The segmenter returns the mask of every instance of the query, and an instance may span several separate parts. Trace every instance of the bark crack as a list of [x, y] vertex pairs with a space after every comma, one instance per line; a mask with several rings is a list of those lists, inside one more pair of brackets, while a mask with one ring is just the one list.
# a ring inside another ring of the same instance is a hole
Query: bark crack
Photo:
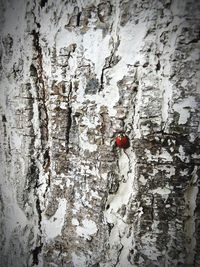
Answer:
[[77, 27], [81, 26], [80, 25], [80, 20], [82, 13], [83, 12], [79, 12], [77, 16]]
[[[124, 153], [125, 153], [128, 159], [129, 168], [128, 169], [127, 176], [127, 180], [129, 177], [128, 178], [129, 175], [132, 171], [131, 165], [131, 161], [130, 156], [129, 156], [127, 151], [124, 149]], [[126, 183], [127, 181], [128, 180], [125, 181]]]
[[72, 124], [72, 109], [70, 105], [70, 99], [72, 92], [72, 82], [70, 82], [69, 88], [69, 92], [67, 98], [67, 111], [66, 118], [67, 116], [66, 120], [67, 118], [66, 134], [66, 151], [68, 154], [69, 148], [69, 137]]
[[[39, 258], [38, 258], [43, 246], [42, 239], [42, 232], [41, 227], [42, 213], [39, 195], [38, 192], [38, 188], [40, 187], [39, 178], [39, 169], [36, 164], [36, 162], [34, 158], [31, 159], [31, 164], [30, 164], [27, 176], [27, 186], [25, 189], [29, 191], [31, 191], [32, 188], [33, 190], [33, 194], [36, 200], [35, 203], [35, 208], [37, 212], [38, 218], [38, 223], [37, 221], [38, 228], [38, 232], [36, 242], [36, 246], [32, 249], [31, 254], [32, 252], [32, 261], [33, 265], [38, 265], [39, 263]], [[31, 144], [34, 145], [35, 139], [36, 138], [33, 138], [33, 143]], [[30, 148], [30, 154], [31, 152], [32, 146]]]
[[[38, 265], [39, 263], [39, 259], [38, 257], [42, 250], [43, 245], [41, 235], [39, 237], [39, 243], [40, 245], [35, 247], [32, 251], [33, 263], [33, 265]], [[36, 208], [38, 215], [38, 227], [41, 234], [41, 228], [42, 212], [41, 210], [39, 197], [37, 194], [36, 207]], [[36, 183], [36, 188], [38, 188], [38, 186]]]
[[104, 75], [105, 70], [112, 68], [112, 67], [118, 63], [120, 59], [117, 57], [115, 57], [115, 53], [117, 50], [120, 44], [120, 40], [118, 35], [117, 37], [117, 41], [115, 44], [113, 39], [112, 38], [113, 46], [113, 47], [111, 51], [110, 56], [106, 58], [105, 63], [102, 69], [100, 80], [100, 83], [99, 92], [103, 90], [104, 88], [104, 81], [105, 73]]
[[119, 250], [118, 251], [117, 260], [115, 264], [114, 263], [114, 267], [118, 267], [117, 266], [120, 261], [120, 258], [122, 251], [124, 247], [124, 246], [121, 242], [121, 237], [119, 234], [120, 244], [121, 246]]
[[[33, 50], [35, 54], [32, 59], [32, 63], [30, 67], [30, 75], [33, 79], [33, 83], [35, 88], [35, 95], [36, 95], [35, 99], [38, 111], [38, 115], [40, 135], [41, 148], [37, 148], [37, 154], [38, 164], [41, 164], [39, 159], [41, 158], [43, 162], [42, 167], [45, 173], [48, 173], [48, 179], [46, 187], [45, 192], [42, 197], [46, 198], [45, 197], [47, 191], [50, 186], [50, 176], [49, 169], [51, 161], [48, 144], [49, 137], [48, 122], [49, 118], [48, 117], [48, 113], [46, 103], [47, 99], [47, 95], [43, 75], [43, 62], [42, 49], [40, 45], [40, 35], [39, 31], [40, 25], [37, 21], [36, 15], [34, 13], [34, 9], [36, 8], [36, 4], [34, 1], [34, 6], [32, 12], [34, 19], [35, 24], [37, 28], [32, 30], [31, 34], [33, 37]], [[35, 205], [38, 217], [38, 234], [36, 243], [35, 247], [32, 251], [32, 261], [33, 265], [39, 265], [39, 255], [42, 251], [43, 244], [42, 239], [42, 227], [41, 229], [42, 213], [40, 195], [38, 189], [40, 186], [40, 178], [39, 169], [37, 166], [37, 174], [35, 180], [34, 190], [34, 194], [36, 199], [36, 203]], [[35, 136], [34, 141], [35, 143], [36, 141], [37, 136]], [[42, 1], [44, 5], [47, 1]]]

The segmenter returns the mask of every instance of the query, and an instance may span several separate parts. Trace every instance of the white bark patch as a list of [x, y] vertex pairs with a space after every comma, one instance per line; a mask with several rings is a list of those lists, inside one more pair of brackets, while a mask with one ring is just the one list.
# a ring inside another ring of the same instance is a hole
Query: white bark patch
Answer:
[[157, 194], [162, 195], [163, 198], [167, 198], [168, 196], [171, 192], [172, 188], [173, 190], [172, 186], [170, 190], [170, 188], [168, 188], [164, 187], [166, 188], [158, 188], [150, 191], [154, 194]]
[[72, 255], [72, 260], [75, 267], [81, 267], [86, 266], [86, 259], [83, 253], [79, 253], [81, 252], [77, 253], [73, 252]]
[[[196, 11], [198, 6], [198, 2], [188, 0], [178, 1], [152, 1], [150, 8], [147, 1], [115, 0], [103, 1], [84, 0], [74, 1], [29, 1], [1, 0], [2, 8], [0, 12], [1, 33], [0, 54], [1, 63], [0, 70], [1, 87], [0, 128], [2, 138], [0, 142], [0, 218], [0, 235], [2, 239], [0, 247], [1, 266], [64, 266], [85, 267], [94, 266], [107, 267], [156, 266], [199, 265], [199, 248], [195, 238], [198, 234], [198, 210], [196, 206], [199, 195], [197, 185], [199, 157], [198, 142], [197, 138], [200, 132], [198, 100], [198, 61], [199, 41]], [[115, 147], [114, 139], [120, 127], [130, 139], [130, 148], [125, 150]], [[182, 132], [177, 123], [184, 125], [186, 132]], [[198, 164], [191, 173], [190, 159], [192, 166]]]
[[[99, 80], [101, 77], [101, 72], [105, 62], [104, 63], [105, 58], [109, 56], [109, 45], [110, 37], [108, 34], [103, 40], [102, 37], [102, 32], [101, 30], [97, 30], [94, 32], [92, 28], [91, 30], [86, 33], [83, 38], [82, 43], [83, 46], [85, 50], [85, 57], [90, 60], [95, 64], [95, 72]], [[92, 47], [91, 45], [92, 42]]]
[[187, 123], [187, 122], [190, 117], [190, 111], [194, 111], [196, 107], [196, 102], [194, 97], [192, 96], [188, 97], [188, 98], [181, 101], [180, 102], [173, 105], [174, 111], [178, 112], [180, 116], [179, 115], [179, 119], [178, 123], [180, 124], [184, 124]]
[[61, 199], [59, 203], [58, 208], [55, 214], [49, 220], [47, 219], [43, 219], [41, 223], [44, 235], [46, 236], [46, 239], [47, 241], [52, 239], [61, 234], [61, 232], [64, 222], [66, 210], [66, 206], [67, 202], [66, 199]]
[[130, 152], [129, 157], [131, 158], [131, 162], [129, 162], [129, 160], [126, 154], [124, 152], [122, 155], [120, 159], [119, 158], [119, 163], [122, 179], [118, 190], [116, 194], [112, 195], [109, 196], [107, 202], [110, 206], [108, 212], [109, 213], [105, 212], [106, 217], [110, 217], [111, 214], [113, 214], [117, 213], [118, 210], [124, 203], [126, 206], [132, 194], [132, 197], [136, 192], [134, 186], [134, 172], [133, 172], [135, 164], [135, 157], [134, 153]]
[[172, 156], [171, 156], [165, 148], [162, 148], [161, 151], [157, 151], [157, 153], [155, 155], [151, 154], [151, 152], [147, 149], [145, 149], [145, 152], [148, 159], [148, 161], [156, 161], [156, 162], [160, 159], [161, 159], [165, 162], [172, 162], [173, 160]]
[[171, 107], [172, 93], [172, 84], [168, 79], [164, 78], [163, 79], [160, 85], [162, 90], [163, 90], [163, 94], [162, 109], [162, 118], [165, 123], [166, 121], [167, 120], [169, 116], [169, 112]]
[[76, 231], [78, 235], [84, 237], [85, 239], [89, 238], [89, 237], [97, 232], [97, 230], [98, 230], [96, 225], [95, 222], [92, 221], [87, 219], [84, 219], [82, 222], [83, 226], [77, 226]]
[[97, 147], [97, 146], [98, 145], [89, 143], [88, 137], [87, 134], [87, 128], [80, 136], [79, 143], [80, 147], [84, 150], [89, 150], [91, 152], [96, 151]]
[[79, 221], [75, 218], [73, 218], [72, 221], [72, 225], [77, 225], [75, 226], [79, 225]]

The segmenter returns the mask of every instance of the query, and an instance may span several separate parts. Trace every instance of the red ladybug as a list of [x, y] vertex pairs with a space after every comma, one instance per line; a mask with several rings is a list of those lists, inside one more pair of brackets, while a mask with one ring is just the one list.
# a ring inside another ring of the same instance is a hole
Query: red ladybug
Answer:
[[128, 148], [130, 146], [129, 139], [126, 135], [122, 134], [120, 134], [116, 137], [115, 141], [117, 146], [121, 148]]

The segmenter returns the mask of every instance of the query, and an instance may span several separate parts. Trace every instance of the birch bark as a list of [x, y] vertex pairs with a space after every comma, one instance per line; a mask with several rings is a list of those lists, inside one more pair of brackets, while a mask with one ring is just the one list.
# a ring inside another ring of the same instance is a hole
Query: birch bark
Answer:
[[[1, 82], [0, 131], [0, 162], [1, 166], [0, 187], [0, 266], [5, 267], [39, 266], [43, 267], [109, 267], [200, 266], [200, 217], [199, 174], [200, 154], [199, 143], [200, 123], [199, 57], [200, 45], [200, 2], [193, 0], [127, 0], [123, 1], [79, 0], [55, 1], [51, 0], [29, 1], [1, 0], [0, 21], [0, 78]], [[130, 147], [126, 149], [116, 147], [115, 138], [120, 131], [126, 133], [130, 141]]]

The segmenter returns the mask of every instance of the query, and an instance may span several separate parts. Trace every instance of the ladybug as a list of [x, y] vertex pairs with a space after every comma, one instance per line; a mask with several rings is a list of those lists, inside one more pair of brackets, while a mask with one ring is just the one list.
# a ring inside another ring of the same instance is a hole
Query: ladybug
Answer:
[[120, 134], [116, 136], [115, 142], [117, 147], [126, 149], [127, 148], [130, 146], [129, 138], [124, 134]]

